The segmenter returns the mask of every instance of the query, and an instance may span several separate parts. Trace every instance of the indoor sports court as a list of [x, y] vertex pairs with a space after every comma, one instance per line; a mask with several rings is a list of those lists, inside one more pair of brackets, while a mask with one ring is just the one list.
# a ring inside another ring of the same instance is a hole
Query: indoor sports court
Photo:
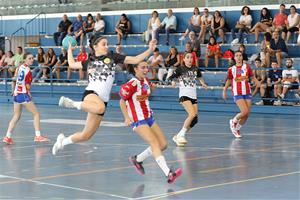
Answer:
[[[299, 167], [300, 159], [300, 139], [299, 135], [300, 125], [298, 115], [252, 114], [248, 122], [243, 129], [243, 137], [235, 140], [230, 131], [228, 121], [232, 115], [226, 113], [216, 112], [199, 112], [199, 122], [187, 136], [189, 143], [184, 147], [176, 147], [172, 140], [173, 135], [180, 129], [182, 122], [185, 118], [186, 113], [182, 111], [171, 111], [161, 110], [155, 111], [155, 118], [165, 133], [169, 144], [168, 148], [164, 153], [170, 166], [183, 168], [183, 174], [172, 184], [168, 184], [152, 157], [148, 158], [144, 163], [145, 173], [144, 177], [138, 174], [127, 158], [144, 149], [147, 145], [129, 128], [123, 126], [119, 108], [109, 108], [107, 112], [101, 127], [89, 142], [68, 146], [56, 156], [52, 156], [51, 149], [58, 133], [62, 132], [66, 135], [81, 129], [84, 123], [85, 116], [83, 112], [51, 106], [38, 105], [41, 115], [42, 133], [51, 139], [50, 143], [37, 144], [33, 143], [34, 131], [32, 125], [32, 117], [25, 111], [14, 133], [14, 145], [1, 145], [0, 199], [177, 199], [299, 199], [300, 175]], [[1, 132], [4, 132], [12, 114], [12, 106], [8, 104], [1, 104]]]

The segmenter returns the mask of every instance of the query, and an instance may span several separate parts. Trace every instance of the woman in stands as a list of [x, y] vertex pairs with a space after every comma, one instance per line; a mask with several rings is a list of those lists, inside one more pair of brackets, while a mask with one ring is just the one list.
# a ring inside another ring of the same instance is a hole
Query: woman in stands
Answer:
[[153, 11], [152, 13], [152, 17], [150, 18], [148, 22], [148, 26], [147, 30], [151, 31], [151, 37], [152, 39], [156, 39], [158, 42], [159, 38], [159, 30], [161, 29], [159, 29], [161, 22], [158, 16], [159, 16], [158, 12], [157, 11]]
[[127, 35], [131, 32], [131, 23], [126, 14], [122, 14], [120, 19], [115, 29], [115, 30], [117, 34], [118, 41], [117, 45], [120, 45], [121, 44], [121, 40], [124, 36], [126, 39]]
[[[177, 68], [169, 79], [169, 80], [173, 80], [173, 79], [178, 78], [179, 82], [179, 101], [182, 105], [188, 114], [188, 116], [185, 121], [182, 128], [178, 134], [173, 137], [173, 141], [179, 146], [184, 146], [187, 142], [185, 135], [198, 121], [198, 115], [197, 117], [198, 111], [196, 85], [196, 79], [198, 78], [203, 87], [207, 90], [207, 86], [202, 76], [200, 69], [192, 64], [193, 62], [193, 58], [192, 53], [186, 52], [183, 57], [184, 63], [183, 65]], [[172, 85], [175, 86], [175, 82], [172, 81]]]
[[210, 58], [214, 59], [215, 63], [215, 67], [218, 68], [219, 66], [219, 60], [222, 56], [222, 54], [221, 49], [214, 36], [210, 36], [209, 41], [208, 45], [207, 43], [207, 48], [205, 58], [205, 66], [206, 70], [208, 67], [208, 63]]
[[15, 72], [16, 82], [13, 82], [13, 86], [14, 108], [14, 113], [12, 118], [9, 124], [6, 135], [3, 139], [3, 142], [9, 145], [14, 143], [11, 137], [13, 129], [14, 129], [21, 116], [23, 106], [30, 112], [32, 113], [33, 117], [33, 121], [35, 132], [34, 142], [46, 142], [50, 140], [46, 137], [42, 136], [40, 130], [40, 115], [33, 101], [32, 102], [32, 97], [30, 91], [30, 87], [32, 80], [32, 75], [30, 70], [30, 66], [34, 63], [34, 56], [30, 53], [25, 53], [23, 58], [24, 62]]
[[141, 153], [137, 155], [130, 157], [129, 159], [136, 169], [139, 174], [145, 174], [144, 168], [142, 162], [148, 157], [152, 155], [155, 159], [158, 165], [161, 169], [167, 178], [167, 182], [170, 183], [174, 182], [177, 177], [181, 175], [183, 169], [179, 168], [174, 171], [169, 168], [162, 153], [167, 147], [167, 142], [164, 133], [155, 121], [153, 117], [153, 113], [149, 105], [149, 97], [151, 93], [155, 86], [151, 83], [147, 77], [147, 73], [149, 72], [149, 67], [146, 62], [142, 62], [133, 67], [131, 66], [130, 72], [135, 76], [126, 83], [121, 86], [120, 93], [121, 98], [120, 102], [120, 106], [125, 119], [125, 124], [129, 126], [130, 125], [132, 126], [133, 130], [137, 132], [142, 139], [147, 142], [150, 146]]
[[199, 34], [201, 29], [201, 19], [200, 12], [198, 7], [195, 7], [194, 10], [193, 15], [189, 20], [188, 25], [189, 23], [188, 27], [185, 32], [179, 40], [184, 40], [187, 35], [188, 35], [190, 31], [194, 31], [197, 34]]
[[90, 45], [93, 50], [94, 54], [89, 57], [88, 60], [81, 62], [75, 62], [73, 55], [71, 43], [69, 44], [68, 55], [68, 59], [69, 67], [73, 69], [87, 69], [89, 79], [89, 83], [83, 95], [82, 101], [74, 101], [68, 98], [62, 96], [59, 101], [59, 106], [70, 108], [74, 108], [88, 112], [85, 126], [83, 130], [75, 133], [68, 137], [66, 137], [62, 134], [58, 134], [57, 140], [53, 147], [52, 152], [54, 155], [66, 145], [86, 141], [90, 139], [96, 132], [101, 122], [105, 112], [107, 103], [108, 103], [110, 97], [110, 93], [113, 85], [115, 74], [116, 65], [119, 63], [136, 64], [140, 62], [150, 55], [156, 46], [156, 41], [154, 40], [150, 42], [148, 50], [134, 57], [130, 56], [126, 56], [109, 52], [108, 43], [107, 38], [103, 37], [91, 36]]
[[242, 137], [240, 133], [241, 128], [245, 123], [250, 113], [251, 107], [251, 102], [252, 98], [250, 86], [250, 80], [253, 76], [252, 80], [257, 86], [259, 83], [253, 75], [252, 71], [249, 65], [243, 62], [243, 56], [241, 51], [236, 51], [234, 55], [235, 63], [236, 64], [228, 69], [227, 81], [226, 82], [223, 91], [223, 97], [226, 101], [227, 97], [227, 90], [230, 85], [232, 86], [232, 90], [233, 98], [238, 107], [239, 107], [240, 111], [234, 118], [230, 120], [230, 127], [232, 132], [236, 138]]
[[272, 26], [272, 19], [271, 14], [268, 8], [264, 8], [261, 10], [260, 21], [261, 22], [258, 22], [254, 25], [250, 31], [251, 32], [255, 32], [255, 43], [258, 43], [259, 41], [259, 34], [260, 32], [264, 32], [271, 28]]

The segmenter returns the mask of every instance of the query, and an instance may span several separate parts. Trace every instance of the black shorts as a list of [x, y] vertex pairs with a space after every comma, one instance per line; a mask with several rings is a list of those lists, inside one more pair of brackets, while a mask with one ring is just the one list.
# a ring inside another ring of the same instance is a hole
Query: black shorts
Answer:
[[185, 96], [181, 96], [179, 99], [180, 104], [181, 103], [185, 101], [191, 101], [192, 104], [197, 104], [198, 103], [197, 99], [193, 99], [189, 97]]
[[[96, 94], [97, 96], [99, 95], [95, 92], [91, 90], [85, 90], [85, 91], [82, 96], [82, 101], [84, 101], [85, 97], [90, 94]], [[105, 112], [101, 114], [99, 114], [97, 115], [104, 116]], [[107, 106], [107, 102], [104, 102], [105, 106], [106, 109]]]

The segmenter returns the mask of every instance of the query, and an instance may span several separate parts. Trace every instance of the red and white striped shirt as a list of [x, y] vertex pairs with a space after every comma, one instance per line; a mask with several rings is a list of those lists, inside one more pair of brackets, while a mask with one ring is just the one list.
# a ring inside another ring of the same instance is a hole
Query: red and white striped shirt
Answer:
[[128, 112], [130, 118], [135, 122], [149, 118], [152, 114], [152, 110], [150, 108], [148, 99], [151, 93], [151, 85], [150, 81], [146, 78], [143, 80], [139, 80], [136, 78], [132, 78], [131, 80], [121, 86], [120, 91], [120, 95], [122, 99], [126, 100], [126, 104]]
[[29, 93], [29, 91], [26, 86], [26, 85], [30, 85], [32, 81], [32, 74], [29, 67], [27, 65], [23, 64], [18, 69], [17, 75], [16, 86], [14, 92], [14, 96], [15, 96], [22, 93]]
[[232, 92], [233, 96], [242, 95], [246, 95], [251, 94], [251, 92], [249, 80], [251, 76], [253, 76], [252, 70], [248, 64], [244, 64], [241, 66], [237, 66], [235, 65], [229, 68], [228, 71], [227, 78], [231, 80], [232, 90]]

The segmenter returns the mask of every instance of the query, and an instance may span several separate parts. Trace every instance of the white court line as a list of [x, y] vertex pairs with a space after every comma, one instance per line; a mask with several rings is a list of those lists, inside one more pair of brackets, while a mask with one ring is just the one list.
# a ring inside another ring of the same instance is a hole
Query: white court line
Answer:
[[7, 178], [13, 179], [21, 181], [35, 183], [35, 184], [46, 185], [61, 188], [73, 190], [84, 192], [92, 193], [95, 194], [106, 195], [104, 196], [114, 197], [122, 199], [132, 199], [130, 198], [118, 195], [102, 192], [95, 191], [86, 189], [84, 189], [76, 187], [67, 186], [58, 184], [54, 184], [40, 181], [37, 181], [29, 179], [21, 178], [12, 176], [2, 175], [0, 173], [0, 176]]

